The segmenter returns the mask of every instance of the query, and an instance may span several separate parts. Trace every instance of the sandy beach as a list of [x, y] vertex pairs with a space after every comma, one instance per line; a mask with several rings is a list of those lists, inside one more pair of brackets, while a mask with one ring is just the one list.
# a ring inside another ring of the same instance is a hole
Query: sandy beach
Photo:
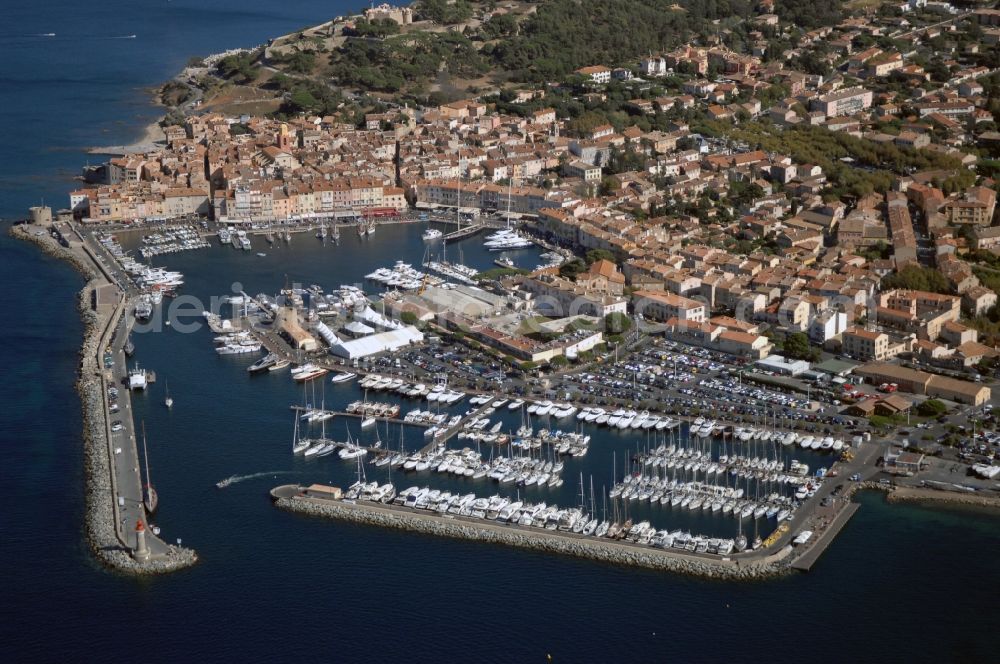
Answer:
[[87, 150], [87, 154], [117, 155], [147, 152], [155, 149], [162, 145], [164, 141], [164, 133], [157, 120], [145, 127], [142, 136], [135, 142], [127, 145], [105, 146], [93, 147]]

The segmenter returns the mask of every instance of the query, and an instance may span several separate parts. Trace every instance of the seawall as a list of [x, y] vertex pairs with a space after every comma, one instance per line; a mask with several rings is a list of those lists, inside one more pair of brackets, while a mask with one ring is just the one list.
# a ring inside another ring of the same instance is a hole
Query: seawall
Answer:
[[474, 541], [589, 559], [610, 564], [637, 567], [723, 580], [761, 580], [790, 573], [787, 557], [790, 550], [783, 549], [769, 555], [737, 560], [703, 557], [649, 547], [538, 529], [509, 526], [487, 521], [446, 517], [399, 508], [370, 504], [283, 496], [272, 492], [276, 505], [283, 509], [313, 516], [331, 518], [361, 524], [397, 529], [444, 537]]
[[197, 562], [197, 554], [191, 549], [171, 545], [166, 556], [144, 562], [136, 561], [117, 531], [114, 497], [116, 493], [113, 483], [107, 425], [104, 415], [103, 390], [98, 362], [102, 332], [107, 323], [90, 306], [93, 291], [104, 281], [94, 266], [69, 249], [63, 246], [48, 233], [36, 234], [37, 226], [20, 225], [10, 227], [12, 237], [34, 243], [43, 253], [70, 263], [87, 281], [78, 296], [78, 309], [84, 328], [76, 387], [81, 402], [83, 426], [85, 522], [84, 536], [97, 559], [108, 568], [127, 574], [151, 574], [168, 572], [189, 566]]

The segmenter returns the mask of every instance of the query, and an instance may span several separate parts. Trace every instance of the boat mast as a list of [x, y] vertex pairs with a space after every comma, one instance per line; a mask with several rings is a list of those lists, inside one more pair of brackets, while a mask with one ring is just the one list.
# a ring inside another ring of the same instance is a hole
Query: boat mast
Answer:
[[510, 230], [510, 217], [511, 209], [512, 187], [513, 178], [512, 175], [508, 179], [508, 190], [507, 207], [506, 218], [507, 230]]
[[151, 480], [149, 470], [148, 457], [148, 453], [144, 420], [142, 423], [143, 445], [143, 450], [146, 481], [146, 496], [150, 496]]
[[456, 230], [461, 230], [461, 179], [462, 175], [461, 162], [461, 151], [460, 148], [458, 152], [457, 173], [457, 190], [456, 213], [456, 222], [457, 226]]

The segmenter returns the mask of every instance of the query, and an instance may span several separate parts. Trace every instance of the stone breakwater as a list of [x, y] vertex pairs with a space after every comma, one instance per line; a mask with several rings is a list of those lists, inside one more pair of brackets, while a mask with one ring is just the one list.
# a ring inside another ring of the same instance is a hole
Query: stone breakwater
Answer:
[[452, 538], [468, 540], [589, 559], [611, 564], [638, 567], [723, 580], [760, 580], [788, 573], [792, 570], [785, 560], [779, 560], [774, 556], [744, 562], [705, 560], [661, 550], [630, 546], [610, 541], [603, 542], [595, 538], [572, 537], [548, 532], [517, 529], [496, 524], [468, 522], [399, 510], [327, 501], [279, 497], [274, 500], [279, 508], [312, 516], [333, 518], [350, 522]]
[[874, 481], [867, 481], [854, 484], [845, 496], [851, 496], [859, 490], [876, 490], [886, 493], [885, 500], [890, 503], [918, 503], [926, 505], [934, 503], [983, 508], [1000, 509], [1000, 496], [994, 495], [984, 495], [980, 492], [964, 492], [922, 487], [915, 487], [885, 484]]
[[198, 560], [194, 550], [170, 545], [167, 556], [145, 562], [136, 561], [119, 537], [115, 524], [114, 495], [103, 400], [103, 384], [99, 377], [101, 369], [98, 365], [99, 345], [104, 321], [90, 308], [92, 293], [102, 280], [92, 265], [61, 245], [47, 233], [34, 234], [35, 227], [12, 226], [10, 232], [13, 237], [34, 243], [46, 254], [64, 260], [74, 267], [87, 281], [79, 294], [78, 309], [84, 329], [76, 388], [81, 400], [83, 420], [85, 521], [84, 535], [96, 557], [105, 565], [120, 572], [134, 574], [151, 574], [168, 572], [192, 565]]
[[983, 495], [979, 493], [952, 491], [928, 488], [910, 487], [897, 487], [893, 490], [889, 491], [886, 500], [891, 503], [900, 503], [907, 502], [924, 503], [937, 502], [952, 505], [1000, 509], [1000, 497], [993, 495]]

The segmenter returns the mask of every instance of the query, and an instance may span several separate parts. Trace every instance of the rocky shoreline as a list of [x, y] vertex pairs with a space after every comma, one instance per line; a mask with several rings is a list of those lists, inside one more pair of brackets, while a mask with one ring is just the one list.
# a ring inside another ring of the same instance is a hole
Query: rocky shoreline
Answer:
[[971, 493], [914, 487], [898, 487], [888, 492], [886, 500], [891, 503], [919, 503], [924, 504], [939, 503], [948, 505], [1000, 509], [1000, 497], [984, 495], [978, 493]]
[[473, 523], [385, 509], [371, 509], [333, 501], [321, 503], [307, 499], [278, 497], [274, 504], [283, 509], [317, 517], [333, 518], [354, 523], [405, 530], [425, 534], [508, 546], [524, 549], [588, 559], [611, 564], [643, 568], [721, 580], [763, 580], [787, 574], [792, 571], [785, 558], [777, 554], [742, 564], [738, 562], [701, 560], [660, 550], [626, 546], [594, 539], [574, 538], [486, 524], [478, 525]]
[[69, 262], [87, 281], [79, 294], [77, 307], [84, 327], [83, 341], [80, 350], [80, 364], [76, 385], [81, 402], [83, 419], [85, 523], [84, 535], [95, 556], [107, 567], [119, 572], [138, 575], [166, 573], [193, 565], [197, 560], [197, 554], [191, 549], [171, 545], [165, 558], [143, 562], [135, 560], [126, 546], [121, 542], [116, 531], [108, 440], [104, 418], [103, 385], [98, 377], [101, 370], [97, 365], [98, 349], [102, 327], [100, 317], [90, 308], [91, 296], [102, 279], [91, 265], [63, 246], [48, 233], [35, 234], [36, 227], [25, 225], [14, 225], [9, 230], [12, 237], [34, 243], [44, 254]]

